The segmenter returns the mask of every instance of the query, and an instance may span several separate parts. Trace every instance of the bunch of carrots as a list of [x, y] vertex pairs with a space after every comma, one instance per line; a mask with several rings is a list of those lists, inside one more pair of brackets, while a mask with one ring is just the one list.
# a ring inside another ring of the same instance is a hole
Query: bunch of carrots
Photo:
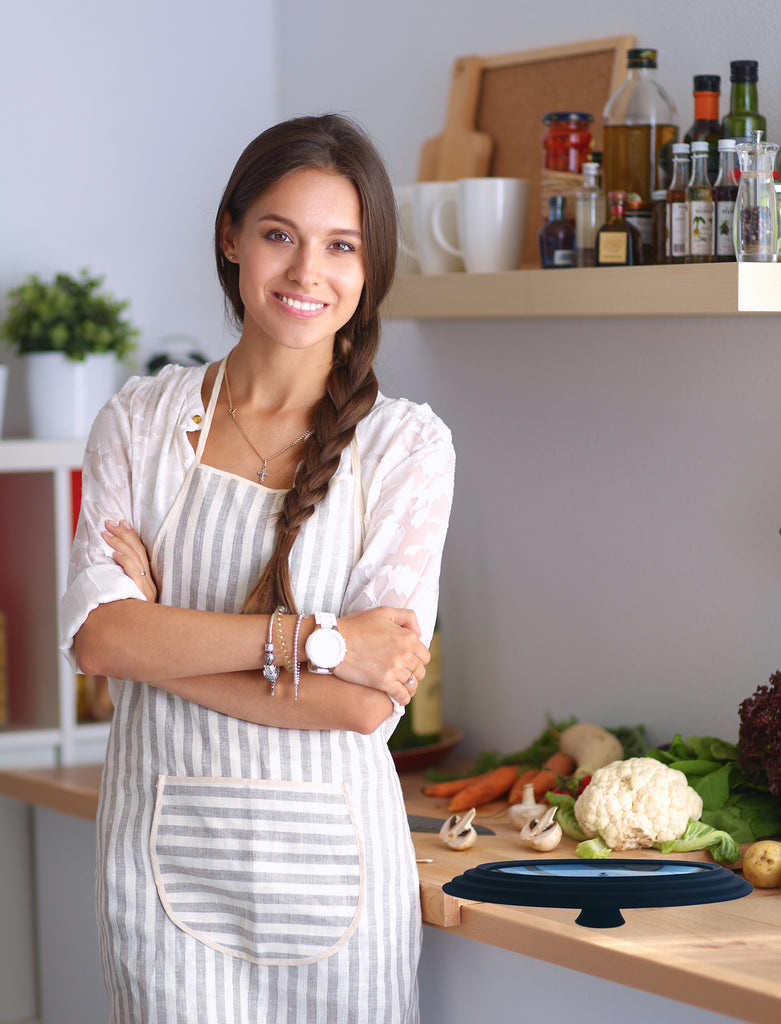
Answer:
[[441, 799], [450, 798], [448, 810], [454, 812], [466, 810], [486, 804], [506, 796], [509, 805], [521, 802], [523, 798], [523, 789], [526, 784], [533, 784], [535, 801], [540, 802], [547, 792], [556, 788], [561, 777], [573, 775], [576, 767], [574, 760], [567, 754], [557, 752], [550, 756], [540, 768], [525, 769], [517, 765], [504, 765], [476, 776], [427, 785], [422, 789], [425, 795]]

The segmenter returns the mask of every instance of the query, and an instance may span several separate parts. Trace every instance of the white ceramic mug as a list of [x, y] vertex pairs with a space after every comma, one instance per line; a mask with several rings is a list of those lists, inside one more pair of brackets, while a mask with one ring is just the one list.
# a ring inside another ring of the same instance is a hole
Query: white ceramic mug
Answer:
[[[440, 200], [434, 210], [432, 229], [439, 246], [453, 255], [461, 255], [468, 273], [486, 273], [520, 269], [528, 222], [529, 180], [519, 178], [483, 177], [458, 180], [455, 200], [447, 198]], [[448, 212], [455, 206], [457, 213], [457, 240], [447, 222]]]
[[453, 201], [441, 216], [446, 230], [455, 232], [457, 227], [455, 201], [457, 193], [456, 182], [417, 182], [412, 187], [412, 227], [414, 246], [405, 252], [416, 260], [423, 274], [442, 274], [463, 270], [464, 265], [460, 255], [442, 247], [436, 239], [433, 229], [433, 217], [434, 211], [440, 201], [447, 199]]

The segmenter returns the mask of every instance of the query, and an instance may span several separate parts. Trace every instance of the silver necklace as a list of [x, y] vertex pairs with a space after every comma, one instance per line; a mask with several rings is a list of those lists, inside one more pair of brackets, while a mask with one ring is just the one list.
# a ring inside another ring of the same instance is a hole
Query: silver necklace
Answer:
[[228, 410], [233, 422], [249, 446], [260, 460], [262, 464], [257, 473], [260, 483], [264, 483], [269, 473], [267, 468], [269, 463], [287, 451], [303, 441], [313, 432], [309, 428], [294, 440], [272, 455], [267, 457], [263, 456], [246, 433], [236, 418], [236, 409], [233, 405], [226, 362], [224, 373], [228, 400]]

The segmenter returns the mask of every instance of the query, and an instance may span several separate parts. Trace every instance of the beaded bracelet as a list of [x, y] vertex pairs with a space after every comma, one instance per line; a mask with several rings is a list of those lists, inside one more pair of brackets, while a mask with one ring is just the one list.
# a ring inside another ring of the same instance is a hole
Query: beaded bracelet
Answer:
[[290, 658], [284, 636], [284, 631], [282, 621], [282, 616], [287, 614], [287, 609], [282, 606], [278, 606], [275, 610], [272, 616], [274, 623], [274, 633], [278, 644], [282, 653], [282, 661], [286, 670], [292, 674], [294, 673], [294, 661]]
[[298, 655], [299, 641], [299, 636], [301, 625], [304, 615], [299, 613], [296, 620], [293, 637], [293, 671], [294, 693], [294, 699], [298, 701], [298, 691], [300, 679], [300, 664]]
[[263, 668], [262, 673], [265, 679], [271, 683], [271, 692], [272, 698], [275, 694], [275, 685], [281, 669], [275, 664], [273, 640], [273, 614], [269, 620], [269, 625], [267, 638], [264, 648]]

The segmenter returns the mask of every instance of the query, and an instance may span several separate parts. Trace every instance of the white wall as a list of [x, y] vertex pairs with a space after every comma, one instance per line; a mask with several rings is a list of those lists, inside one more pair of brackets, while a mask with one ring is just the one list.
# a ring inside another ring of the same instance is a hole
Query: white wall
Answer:
[[[232, 166], [247, 141], [275, 120], [275, 5], [273, 0], [233, 0], [227, 7], [208, 0], [146, 0], [116, 5], [94, 0], [41, 0], [25, 4], [3, 4], [1, 17], [0, 110], [4, 155], [0, 165], [0, 315], [5, 308], [4, 293], [33, 271], [47, 277], [61, 270], [74, 273], [84, 266], [106, 276], [106, 285], [118, 297], [132, 300], [131, 316], [141, 331], [140, 365], [166, 335], [183, 333], [197, 338], [204, 353], [213, 357], [227, 350], [221, 297], [214, 272], [211, 241], [214, 214]], [[28, 428], [20, 369], [13, 367], [5, 436], [23, 436]]]
[[[442, 583], [446, 717], [467, 731], [466, 749], [516, 750], [544, 727], [546, 713], [596, 720], [608, 725], [645, 723], [654, 742], [679, 731], [737, 737], [737, 703], [781, 665], [778, 637], [781, 570], [781, 441], [776, 397], [781, 361], [777, 318], [762, 319], [466, 322], [388, 325], [380, 356], [385, 390], [430, 401], [454, 431], [458, 460], [456, 498]], [[682, 132], [693, 119], [692, 74], [710, 72], [722, 75], [722, 113], [727, 112], [730, 59], [757, 58], [760, 66], [760, 96], [771, 140], [781, 137], [781, 69], [776, 58], [781, 37], [775, 7], [767, 0], [753, 4], [751, 18], [738, 17], [728, 0], [685, 4], [668, 0], [653, 4], [561, 1], [552, 14], [541, 4], [399, 0], [391, 9], [372, 2], [359, 17], [351, 0], [337, 0], [326, 7], [311, 4], [295, 61], [279, 64], [280, 114], [333, 107], [353, 114], [369, 126], [389, 160], [396, 184], [414, 179], [420, 144], [442, 129], [452, 60], [464, 52], [487, 55], [628, 33], [659, 50], [659, 78], [677, 102]], [[300, 19], [294, 7], [279, 6], [280, 37], [289, 39]]]

